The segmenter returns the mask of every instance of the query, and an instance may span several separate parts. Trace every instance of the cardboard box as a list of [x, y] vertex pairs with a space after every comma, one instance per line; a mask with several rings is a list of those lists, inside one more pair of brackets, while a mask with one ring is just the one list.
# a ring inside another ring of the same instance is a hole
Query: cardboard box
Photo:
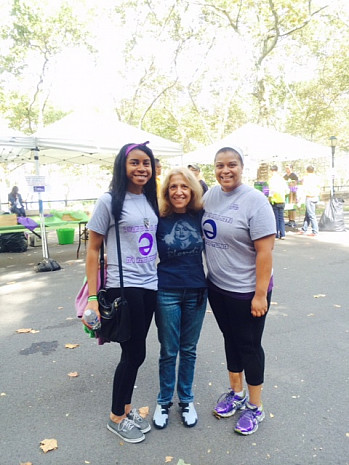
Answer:
[[4, 215], [0, 215], [0, 226], [14, 226], [18, 224], [17, 221], [17, 215], [15, 214], [2, 214]]

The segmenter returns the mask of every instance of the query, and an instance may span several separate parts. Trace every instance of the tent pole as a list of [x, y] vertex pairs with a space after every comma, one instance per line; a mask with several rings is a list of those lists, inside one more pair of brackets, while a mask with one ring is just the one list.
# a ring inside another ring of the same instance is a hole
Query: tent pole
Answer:
[[[44, 215], [43, 202], [41, 197], [41, 193], [39, 190], [38, 195], [39, 212], [40, 222], [40, 227], [42, 247], [43, 261], [36, 265], [35, 270], [38, 271], [53, 271], [61, 269], [60, 265], [56, 261], [49, 258], [49, 253], [46, 232]], [[34, 155], [36, 174], [38, 177], [40, 174], [38, 147], [32, 151], [34, 151]]]
[[[43, 206], [43, 202], [41, 198], [41, 193], [39, 190], [38, 195], [39, 212], [40, 220], [40, 226], [41, 238], [42, 246], [43, 258], [47, 260], [49, 258], [47, 241], [45, 224]], [[39, 162], [39, 156], [35, 152], [34, 158], [35, 162], [36, 174], [38, 176], [40, 175]]]

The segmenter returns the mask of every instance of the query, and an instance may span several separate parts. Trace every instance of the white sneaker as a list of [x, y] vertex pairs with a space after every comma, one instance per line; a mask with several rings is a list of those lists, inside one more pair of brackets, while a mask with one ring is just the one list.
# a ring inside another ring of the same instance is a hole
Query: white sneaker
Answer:
[[197, 412], [196, 411], [193, 403], [182, 403], [182, 402], [178, 404], [182, 408], [182, 412], [181, 414], [184, 425], [188, 427], [194, 427], [196, 424], [198, 420]]
[[166, 427], [168, 423], [169, 409], [172, 405], [172, 403], [167, 403], [169, 404], [163, 405], [157, 404], [153, 417], [153, 423], [156, 428], [161, 429], [165, 428]]

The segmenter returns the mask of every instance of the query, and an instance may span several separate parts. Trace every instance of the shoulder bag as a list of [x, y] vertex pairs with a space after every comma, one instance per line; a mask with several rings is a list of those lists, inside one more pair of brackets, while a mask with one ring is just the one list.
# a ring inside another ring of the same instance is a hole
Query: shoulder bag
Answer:
[[107, 297], [107, 291], [104, 287], [104, 245], [102, 242], [100, 261], [100, 277], [101, 287], [97, 294], [100, 316], [101, 314], [101, 327], [96, 334], [107, 341], [118, 342], [125, 342], [129, 340], [131, 336], [131, 324], [129, 310], [127, 301], [124, 295], [123, 279], [120, 238], [118, 222], [116, 220], [115, 226], [120, 282], [120, 297], [118, 297], [111, 302], [110, 303]]

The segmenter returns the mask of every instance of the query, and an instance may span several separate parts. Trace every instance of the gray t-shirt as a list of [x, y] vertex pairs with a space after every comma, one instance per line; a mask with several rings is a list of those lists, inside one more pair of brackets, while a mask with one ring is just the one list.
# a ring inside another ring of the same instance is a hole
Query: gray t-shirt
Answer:
[[242, 184], [231, 192], [224, 192], [220, 186], [214, 186], [204, 196], [204, 207], [205, 211], [202, 221], [202, 226], [205, 238], [205, 249], [208, 272], [208, 279], [215, 285], [220, 288], [231, 292], [244, 293], [254, 292], [256, 283], [256, 253], [253, 241], [276, 233], [276, 225], [274, 213], [266, 197], [255, 188]]
[[[157, 250], [156, 234], [158, 219], [156, 215], [144, 194], [138, 195], [127, 192], [124, 203], [119, 228], [120, 236], [124, 287], [139, 287], [152, 290], [157, 290], [157, 272], [156, 268]], [[87, 228], [104, 235], [107, 255], [107, 275], [106, 288], [114, 287], [119, 288], [120, 286], [115, 228], [115, 224], [111, 209], [111, 194], [105, 193], [98, 199], [91, 220], [87, 223]]]

